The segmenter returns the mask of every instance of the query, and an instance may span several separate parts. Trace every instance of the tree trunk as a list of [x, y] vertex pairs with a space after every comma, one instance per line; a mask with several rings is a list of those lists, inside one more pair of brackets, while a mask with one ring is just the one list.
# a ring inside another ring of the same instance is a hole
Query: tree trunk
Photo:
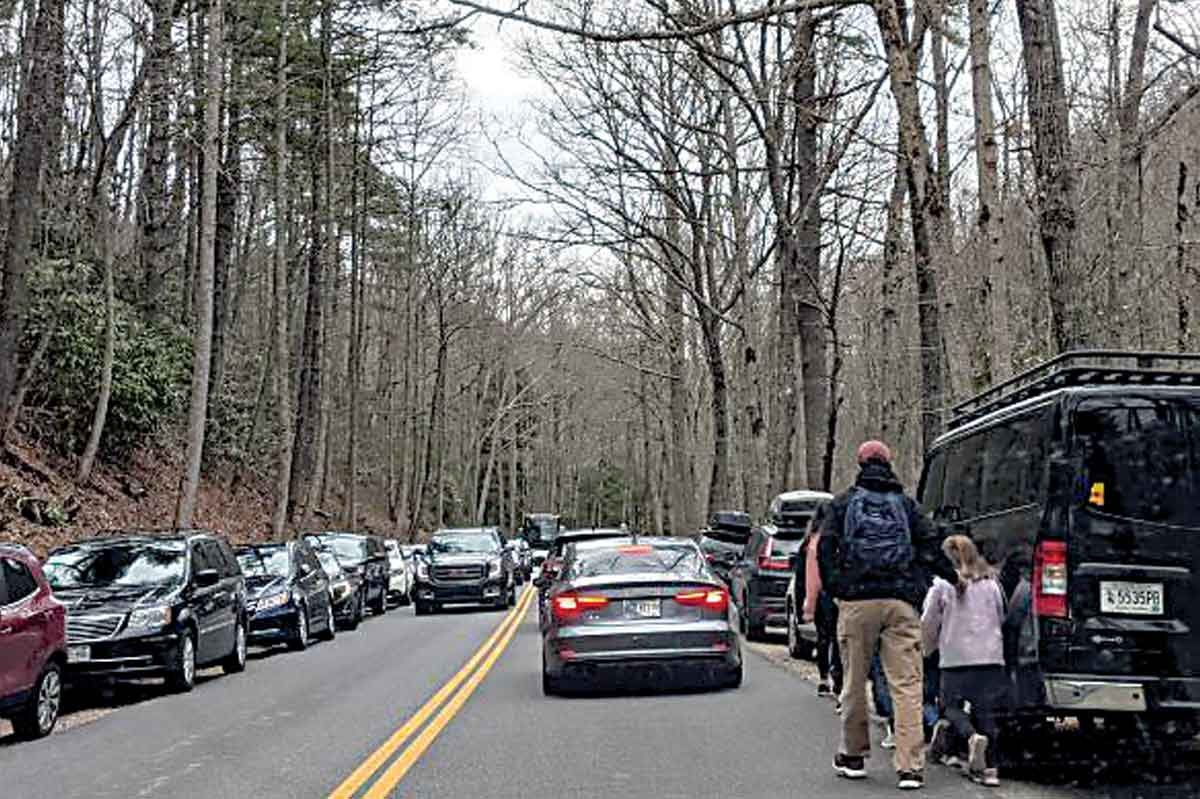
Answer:
[[223, 0], [210, 0], [207, 18], [207, 37], [204, 140], [203, 200], [200, 217], [200, 223], [197, 295], [197, 320], [185, 464], [175, 521], [177, 529], [192, 528], [201, 475], [201, 469], [208, 405], [209, 374], [211, 363], [213, 312], [213, 280], [216, 226], [216, 198], [220, 135], [220, 102], [223, 74]]
[[1087, 282], [1077, 265], [1074, 250], [1076, 245], [1078, 205], [1075, 166], [1072, 161], [1069, 120], [1062, 64], [1061, 45], [1054, 0], [1015, 0], [1021, 30], [1031, 127], [1033, 131], [1033, 157], [1038, 199], [1038, 226], [1049, 279], [1049, 299], [1053, 345], [1059, 353], [1085, 346], [1092, 340], [1082, 289]]
[[991, 40], [989, 0], [970, 0], [969, 5], [972, 88], [975, 122], [975, 142], [978, 188], [978, 209], [976, 221], [976, 250], [978, 254], [978, 272], [983, 278], [988, 303], [984, 310], [991, 329], [991, 379], [1005, 381], [1013, 375], [1013, 341], [1009, 315], [1006, 255], [1000, 239], [1004, 228], [1004, 207], [998, 195], [998, 155], [992, 104], [990, 53]]
[[280, 24], [278, 54], [276, 65], [274, 106], [275, 116], [275, 172], [274, 199], [275, 221], [273, 256], [273, 320], [272, 342], [275, 409], [276, 476], [272, 532], [277, 539], [283, 535], [288, 518], [293, 446], [291, 407], [289, 320], [290, 314], [287, 260], [287, 104], [287, 88], [288, 0], [280, 0]]
[[26, 274], [35, 256], [35, 245], [43, 200], [42, 183], [47, 145], [54, 127], [60, 126], [63, 112], [63, 95], [54, 88], [64, 68], [64, 0], [41, 0], [34, 23], [33, 39], [29, 47], [31, 63], [29, 71], [20, 88], [17, 116], [17, 135], [12, 154], [12, 182], [9, 196], [7, 238], [3, 253], [3, 275], [0, 284], [0, 419], [7, 419], [13, 403], [19, 368], [19, 346], [28, 310]]
[[1175, 224], [1176, 248], [1174, 263], [1175, 269], [1176, 317], [1177, 326], [1176, 347], [1179, 352], [1189, 352], [1191, 345], [1191, 317], [1190, 308], [1193, 291], [1194, 281], [1188, 268], [1187, 257], [1188, 244], [1185, 239], [1185, 229], [1190, 217], [1187, 192], [1188, 172], [1186, 163], [1181, 159], [1178, 164], [1178, 175], [1176, 191], [1176, 213]]
[[933, 238], [942, 223], [943, 210], [937, 174], [932, 170], [928, 140], [922, 119], [912, 51], [908, 45], [895, 0], [875, 0], [875, 11], [888, 58], [891, 86], [897, 104], [902, 152], [910, 204], [910, 218], [918, 299], [918, 323], [920, 339], [922, 446], [927, 452], [942, 429], [941, 410], [945, 401], [942, 343], [938, 282], [933, 259]]
[[145, 318], [152, 321], [162, 316], [161, 303], [165, 277], [170, 267], [170, 256], [174, 238], [169, 219], [172, 213], [170, 189], [168, 183], [168, 153], [170, 134], [172, 35], [173, 10], [177, 0], [151, 0], [152, 32], [147, 57], [147, 127], [143, 169], [140, 182], [141, 271], [142, 275], [139, 301]]

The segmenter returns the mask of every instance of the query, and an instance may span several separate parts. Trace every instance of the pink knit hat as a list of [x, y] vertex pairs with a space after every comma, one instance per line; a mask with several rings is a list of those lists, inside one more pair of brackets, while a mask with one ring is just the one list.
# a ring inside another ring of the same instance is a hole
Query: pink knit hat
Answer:
[[892, 458], [892, 454], [888, 446], [882, 442], [875, 440], [871, 440], [862, 444], [858, 449], [857, 458], [859, 464], [864, 465], [869, 462], [874, 461], [882, 462], [886, 464], [891, 462]]

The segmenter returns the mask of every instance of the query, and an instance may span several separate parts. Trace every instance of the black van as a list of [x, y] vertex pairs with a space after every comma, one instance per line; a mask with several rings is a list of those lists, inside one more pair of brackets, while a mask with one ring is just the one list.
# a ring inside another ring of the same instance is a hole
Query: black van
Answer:
[[1153, 730], [1194, 735], [1200, 698], [1200, 586], [1195, 572], [1200, 564], [1200, 355], [1091, 351], [1064, 354], [960, 405], [950, 429], [928, 452], [918, 498], [945, 533], [968, 533], [991, 563], [999, 565], [1012, 612], [1006, 642], [1011, 666], [1018, 666], [1018, 711], [1133, 723], [1139, 716]]

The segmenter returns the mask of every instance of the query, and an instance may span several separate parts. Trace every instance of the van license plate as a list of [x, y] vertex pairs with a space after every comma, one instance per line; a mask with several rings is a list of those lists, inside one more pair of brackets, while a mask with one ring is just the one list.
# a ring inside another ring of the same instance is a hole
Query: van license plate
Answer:
[[69, 646], [67, 652], [68, 663], [85, 663], [91, 661], [91, 651], [90, 646]]
[[1162, 583], [1138, 583], [1102, 581], [1100, 585], [1100, 608], [1102, 613], [1137, 615], [1164, 615], [1164, 589]]
[[625, 607], [626, 617], [636, 619], [657, 619], [661, 617], [661, 601], [657, 599], [643, 600], [625, 601]]

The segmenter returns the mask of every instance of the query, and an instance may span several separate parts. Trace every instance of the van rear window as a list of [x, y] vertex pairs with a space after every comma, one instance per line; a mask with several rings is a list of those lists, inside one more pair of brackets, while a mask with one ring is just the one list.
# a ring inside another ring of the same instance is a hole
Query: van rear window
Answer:
[[1200, 527], [1200, 397], [1137, 397], [1119, 399], [1088, 400], [1080, 404], [1074, 415], [1074, 432], [1085, 470], [1084, 481], [1080, 487], [1081, 501], [1101, 512], [1118, 517], [1189, 527]]

